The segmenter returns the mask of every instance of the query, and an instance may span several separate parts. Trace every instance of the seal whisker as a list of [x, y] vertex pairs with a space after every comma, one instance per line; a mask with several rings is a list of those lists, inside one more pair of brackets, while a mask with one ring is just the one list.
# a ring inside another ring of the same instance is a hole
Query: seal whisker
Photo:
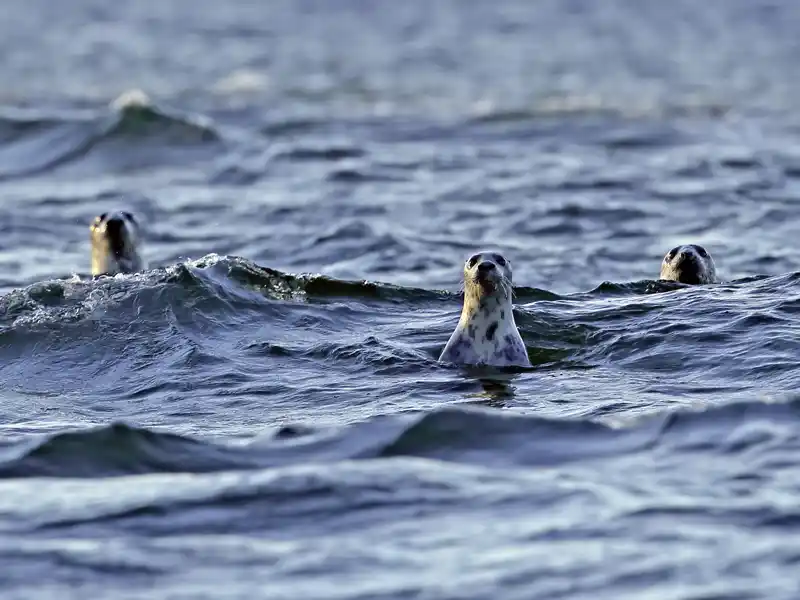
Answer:
[[514, 287], [511, 282], [508, 278], [504, 276], [502, 282], [503, 287], [508, 290], [507, 295], [513, 300], [516, 296], [516, 292]]

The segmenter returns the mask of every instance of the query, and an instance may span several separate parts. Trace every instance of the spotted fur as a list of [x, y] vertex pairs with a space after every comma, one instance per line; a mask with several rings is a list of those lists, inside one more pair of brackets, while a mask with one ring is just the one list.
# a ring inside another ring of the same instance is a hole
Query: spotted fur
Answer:
[[531, 366], [526, 349], [514, 320], [512, 305], [512, 265], [501, 254], [494, 252], [480, 252], [467, 259], [464, 268], [464, 302], [459, 322], [441, 354], [438, 361], [458, 364], [504, 366]]
[[134, 217], [128, 212], [122, 212], [104, 213], [96, 217], [90, 226], [90, 238], [92, 247], [91, 260], [91, 270], [93, 276], [136, 272], [145, 269], [145, 264], [140, 253], [140, 229]]
[[717, 282], [716, 268], [712, 257], [703, 247], [695, 244], [689, 244], [676, 247], [666, 254], [662, 262], [660, 276], [661, 280], [675, 281], [686, 284], [708, 284]]

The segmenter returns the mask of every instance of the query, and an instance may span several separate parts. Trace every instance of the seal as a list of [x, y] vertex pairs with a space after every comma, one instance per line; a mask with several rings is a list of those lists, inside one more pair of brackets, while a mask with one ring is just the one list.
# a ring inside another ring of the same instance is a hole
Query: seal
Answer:
[[706, 249], [699, 245], [691, 244], [675, 247], [666, 254], [661, 265], [660, 280], [674, 281], [686, 284], [708, 284], [717, 282], [716, 268], [713, 259]]
[[464, 265], [464, 302], [459, 322], [439, 358], [440, 362], [467, 365], [513, 366], [531, 366], [525, 346], [514, 320], [512, 305], [512, 268], [510, 262], [500, 253], [483, 251], [471, 256]]
[[91, 260], [91, 270], [93, 276], [106, 275], [113, 275], [119, 273], [131, 273], [143, 270], [145, 266], [139, 252], [140, 240], [140, 231], [139, 226], [132, 214], [125, 211], [104, 213], [96, 217], [90, 227], [90, 238], [92, 247]]

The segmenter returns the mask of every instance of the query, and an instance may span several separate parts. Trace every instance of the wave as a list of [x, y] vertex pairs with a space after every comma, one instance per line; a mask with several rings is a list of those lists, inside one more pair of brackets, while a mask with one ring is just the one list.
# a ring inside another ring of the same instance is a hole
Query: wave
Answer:
[[7, 112], [0, 116], [0, 180], [34, 176], [68, 166], [98, 161], [103, 169], [132, 170], [162, 164], [171, 160], [171, 151], [203, 150], [220, 142], [223, 137], [212, 123], [201, 117], [175, 113], [155, 105], [143, 93], [124, 93], [112, 104], [110, 109], [99, 113], [85, 113], [55, 117], [33, 114]]
[[[0, 296], [0, 335], [13, 352], [14, 336], [81, 323], [90, 328], [92, 322], [127, 323], [131, 321], [164, 323], [172, 318], [184, 324], [211, 322], [237, 327], [270, 314], [284, 318], [298, 305], [347, 305], [347, 311], [336, 314], [343, 327], [353, 319], [373, 320], [376, 304], [389, 307], [398, 320], [406, 323], [411, 307], [441, 308], [448, 313], [461, 303], [461, 292], [398, 286], [381, 282], [342, 280], [318, 274], [293, 274], [258, 265], [242, 257], [211, 255], [136, 274], [94, 278], [78, 276], [36, 283]], [[800, 279], [800, 273], [768, 278], [753, 278], [712, 286], [686, 286], [677, 283], [647, 280], [627, 283], [606, 282], [587, 292], [563, 295], [532, 287], [515, 287], [516, 317], [532, 355], [542, 358], [536, 364], [569, 362], [586, 366], [612, 358], [627, 360], [656, 360], [659, 347], [671, 340], [678, 325], [687, 337], [687, 349], [697, 349], [702, 358], [702, 343], [753, 329], [754, 310], [775, 315], [793, 309], [787, 295]], [[349, 345], [325, 350], [322, 346], [303, 350], [311, 355], [349, 353], [356, 347]], [[288, 319], [330, 319], [330, 315], [305, 312]], [[438, 323], [416, 334], [437, 337]], [[724, 312], [742, 317], [719, 321]]]
[[[13, 291], [0, 298], [0, 331], [3, 326], [50, 321], [68, 322], [90, 317], [97, 310], [109, 305], [135, 301], [138, 306], [146, 305], [148, 297], [157, 297], [161, 300], [181, 302], [190, 297], [194, 301], [204, 300], [223, 308], [232, 308], [261, 303], [265, 300], [281, 300], [311, 302], [341, 298], [363, 301], [386, 302], [399, 305], [419, 303], [449, 303], [461, 300], [462, 291], [432, 290], [364, 280], [344, 280], [313, 273], [292, 274], [263, 266], [241, 257], [210, 254], [200, 258], [155, 269], [142, 273], [93, 278], [78, 274], [69, 278], [39, 282]], [[642, 295], [688, 288], [677, 282], [647, 281], [624, 283], [605, 282], [591, 291], [566, 296], [538, 288], [519, 286], [514, 289], [516, 304], [566, 301], [570, 302], [601, 297]]]
[[182, 115], [156, 106], [143, 92], [126, 92], [112, 103], [113, 113], [106, 118], [102, 138], [106, 140], [124, 137], [156, 139], [160, 143], [169, 145], [188, 146], [201, 145], [220, 141], [222, 136], [215, 128], [209, 119], [200, 116]]
[[301, 464], [385, 460], [405, 457], [484, 466], [545, 466], [646, 452], [733, 454], [753, 453], [756, 447], [768, 451], [776, 440], [800, 444], [800, 398], [772, 402], [748, 401], [656, 413], [616, 423], [590, 418], [560, 419], [480, 407], [449, 406], [434, 411], [380, 416], [341, 428], [318, 429], [303, 424], [287, 425], [246, 444], [228, 445], [117, 423], [102, 427], [47, 436], [34, 443], [22, 442], [3, 448], [0, 454], [0, 477], [53, 477], [88, 478], [161, 473], [198, 473], [258, 470]]
[[708, 119], [723, 119], [731, 112], [732, 107], [711, 99], [704, 101], [693, 98], [686, 101], [660, 101], [639, 103], [613, 102], [598, 96], [586, 95], [560, 95], [556, 94], [543, 98], [532, 106], [526, 107], [509, 108], [485, 102], [476, 104], [469, 122], [479, 124], [492, 124], [517, 123], [530, 121], [563, 118], [576, 119], [618, 118], [632, 120], [697, 117]]
[[343, 298], [395, 303], [451, 301], [455, 293], [398, 286], [379, 282], [342, 280], [318, 274], [292, 274], [261, 266], [241, 257], [210, 254], [201, 258], [140, 273], [93, 278], [77, 275], [67, 279], [44, 281], [11, 292], [0, 298], [0, 328], [14, 324], [79, 320], [90, 317], [95, 310], [115, 304], [136, 302], [137, 306], [147, 305], [148, 297], [179, 303], [191, 300], [195, 303], [218, 301], [215, 306], [233, 308], [249, 304], [259, 304], [266, 300], [290, 300], [310, 302], [317, 300]]
[[[0, 372], [8, 389], [34, 389], [37, 393], [58, 395], [68, 388], [99, 404], [113, 404], [120, 415], [136, 414], [134, 400], [155, 398], [159, 402], [194, 397], [210, 402], [258, 401], [268, 394], [282, 393], [289, 401], [304, 403], [309, 394], [328, 417], [338, 411], [340, 399], [330, 381], [343, 377], [352, 393], [372, 397], [369, 379], [378, 376], [397, 378], [387, 393], [410, 403], [408, 378], [425, 382], [433, 396], [454, 392], [452, 377], [461, 378], [460, 369], [440, 365], [435, 361], [455, 323], [461, 301], [458, 293], [331, 278], [315, 274], [289, 274], [237, 257], [209, 256], [132, 275], [46, 281], [0, 296]], [[518, 288], [515, 316], [533, 366], [522, 389], [538, 378], [558, 378], [555, 385], [592, 399], [581, 378], [618, 385], [622, 371], [630, 388], [621, 393], [646, 399], [654, 393], [682, 398], [723, 394], [737, 400], [746, 389], [731, 385], [731, 375], [789, 389], [797, 384], [796, 356], [800, 340], [793, 317], [800, 273], [710, 286], [676, 286], [658, 282], [608, 283], [582, 294], [561, 296], [533, 288]], [[513, 389], [495, 404], [516, 405], [521, 399]], [[264, 366], [294, 373], [293, 377], [269, 378]], [[474, 373], [462, 382], [466, 393], [478, 392]]]
[[95, 477], [160, 472], [190, 472], [197, 473], [257, 466], [244, 455], [233, 448], [224, 448], [172, 434], [155, 432], [122, 424], [113, 424], [109, 426], [86, 431], [60, 433], [19, 452], [17, 457], [6, 459], [0, 469], [0, 477], [8, 478], [29, 476], [48, 477]]

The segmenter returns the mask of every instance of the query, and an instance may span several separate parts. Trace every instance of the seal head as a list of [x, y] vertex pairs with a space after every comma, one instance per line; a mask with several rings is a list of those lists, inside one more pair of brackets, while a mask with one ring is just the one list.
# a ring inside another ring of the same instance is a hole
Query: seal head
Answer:
[[688, 284], [707, 284], [717, 282], [716, 270], [714, 262], [710, 254], [702, 246], [694, 244], [677, 246], [668, 252], [664, 258], [661, 266], [660, 279]]
[[531, 366], [525, 346], [514, 320], [512, 302], [512, 268], [510, 262], [499, 252], [481, 252], [469, 257], [464, 266], [464, 302], [459, 322], [441, 354], [438, 361], [467, 365], [512, 366]]
[[141, 271], [144, 267], [144, 263], [139, 252], [140, 240], [140, 229], [133, 215], [125, 210], [119, 212], [103, 213], [95, 218], [90, 227], [90, 237], [92, 248], [92, 276], [113, 275], [119, 273], [130, 273]]

